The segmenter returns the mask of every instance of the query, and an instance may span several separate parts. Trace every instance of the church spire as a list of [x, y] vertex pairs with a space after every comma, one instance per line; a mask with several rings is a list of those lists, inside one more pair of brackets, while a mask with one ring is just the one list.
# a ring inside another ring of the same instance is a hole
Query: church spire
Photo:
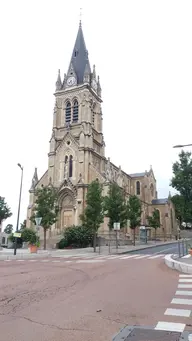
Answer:
[[30, 191], [33, 191], [34, 190], [36, 185], [38, 182], [37, 168], [35, 168], [34, 174], [32, 179], [32, 183], [31, 186]]
[[86, 80], [89, 73], [90, 74], [91, 74], [91, 70], [88, 56], [88, 52], [86, 46], [83, 33], [81, 20], [80, 19], [79, 26], [79, 27], [76, 39], [71, 58], [67, 75], [67, 85], [69, 86], [79, 84], [83, 84], [84, 82], [84, 78], [86, 72]]
[[61, 89], [62, 85], [60, 73], [60, 68], [58, 71], [58, 75], [57, 80], [55, 86], [56, 84], [56, 91]]

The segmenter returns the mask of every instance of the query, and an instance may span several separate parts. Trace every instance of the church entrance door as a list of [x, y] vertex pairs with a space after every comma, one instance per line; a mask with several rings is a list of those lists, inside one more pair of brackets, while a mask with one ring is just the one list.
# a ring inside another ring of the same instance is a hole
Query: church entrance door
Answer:
[[70, 226], [73, 225], [74, 220], [73, 217], [73, 211], [71, 210], [65, 210], [64, 208], [63, 217], [63, 227], [65, 228]]

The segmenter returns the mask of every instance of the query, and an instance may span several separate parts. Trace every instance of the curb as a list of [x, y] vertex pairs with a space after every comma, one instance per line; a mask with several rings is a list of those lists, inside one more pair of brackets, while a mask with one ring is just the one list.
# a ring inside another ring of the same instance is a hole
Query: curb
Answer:
[[164, 260], [166, 265], [170, 268], [174, 270], [176, 270], [180, 272], [185, 273], [192, 274], [192, 265], [174, 260], [172, 257], [172, 255], [169, 255], [165, 256]]
[[14, 256], [13, 254], [11, 255], [0, 255], [0, 261], [3, 260], [11, 260], [24, 259], [22, 260], [26, 259], [43, 258], [48, 258], [50, 257], [50, 253], [42, 253], [38, 254], [39, 253], [35, 254], [18, 254]]
[[124, 254], [131, 253], [136, 251], [140, 251], [156, 247], [170, 245], [177, 244], [177, 241], [173, 241], [175, 242], [165, 243], [157, 244], [146, 246], [148, 247], [140, 248], [134, 248], [136, 249], [120, 252], [116, 253], [118, 254]]

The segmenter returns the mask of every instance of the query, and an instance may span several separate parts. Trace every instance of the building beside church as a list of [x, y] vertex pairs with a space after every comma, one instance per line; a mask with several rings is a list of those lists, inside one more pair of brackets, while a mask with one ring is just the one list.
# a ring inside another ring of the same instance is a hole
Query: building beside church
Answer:
[[[59, 70], [56, 85], [52, 132], [48, 157], [48, 169], [40, 179], [38, 179], [36, 168], [32, 181], [29, 204], [27, 212], [27, 227], [31, 227], [31, 223], [30, 219], [34, 205], [35, 197], [34, 195], [35, 189], [41, 186], [50, 184], [57, 188], [59, 193], [59, 214], [57, 223], [52, 228], [52, 233], [59, 233], [68, 226], [80, 224], [79, 216], [84, 210], [86, 203], [86, 196], [88, 184], [97, 178], [104, 186], [104, 194], [107, 194], [109, 183], [114, 181], [124, 190], [127, 196], [136, 194], [142, 202], [142, 225], [147, 225], [147, 217], [156, 207], [159, 211], [162, 226], [160, 231], [169, 234], [173, 234], [176, 227], [174, 208], [169, 198], [163, 199], [158, 199], [155, 177], [152, 168], [142, 173], [130, 174], [127, 173], [112, 163], [109, 158], [105, 158], [105, 145], [102, 125], [103, 119], [102, 106], [102, 93], [99, 76], [97, 78], [95, 66], [91, 69], [88, 53], [83, 34], [81, 22], [80, 21], [78, 32], [67, 73], [62, 81]], [[108, 230], [107, 217], [100, 229], [100, 232]]]

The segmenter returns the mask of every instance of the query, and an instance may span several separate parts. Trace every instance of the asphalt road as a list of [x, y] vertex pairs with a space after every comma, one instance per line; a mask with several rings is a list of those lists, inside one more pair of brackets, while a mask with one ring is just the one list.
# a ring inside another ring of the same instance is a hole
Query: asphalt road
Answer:
[[[69, 263], [64, 258], [62, 261], [54, 260], [17, 261], [0, 261], [0, 320], [1, 340], [12, 341], [75, 341], [111, 341], [113, 336], [125, 325], [134, 325], [155, 326], [159, 321], [168, 321], [168, 316], [165, 320], [164, 312], [169, 306], [175, 292], [178, 280], [178, 273], [166, 267], [162, 258], [149, 259], [143, 258], [137, 260], [128, 256], [122, 259], [112, 258], [103, 260], [93, 259], [91, 264], [87, 260], [82, 263]], [[164, 285], [166, 282], [166, 291]]]
[[131, 254], [158, 254], [178, 254], [178, 244], [177, 242], [173, 244], [163, 245], [158, 246], [145, 249], [131, 252]]

